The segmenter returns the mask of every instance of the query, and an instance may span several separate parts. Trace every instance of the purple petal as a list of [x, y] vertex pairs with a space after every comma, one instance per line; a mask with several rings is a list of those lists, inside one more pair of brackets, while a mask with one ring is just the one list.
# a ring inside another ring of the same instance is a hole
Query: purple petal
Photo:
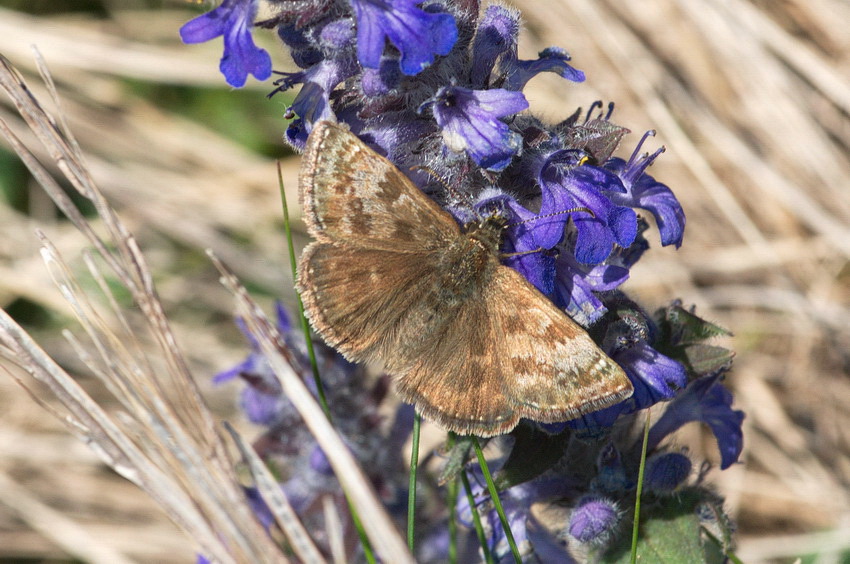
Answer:
[[588, 327], [600, 319], [607, 310], [599, 299], [595, 296], [594, 292], [608, 291], [616, 288], [628, 279], [629, 273], [627, 269], [612, 265], [599, 265], [587, 271], [571, 254], [566, 252], [561, 254], [556, 262], [556, 281], [554, 299], [555, 303], [564, 309], [573, 319], [584, 327]]
[[603, 542], [612, 536], [616, 530], [620, 520], [620, 514], [614, 501], [598, 496], [587, 496], [581, 500], [573, 510], [568, 527], [569, 534], [580, 542], [585, 543], [598, 543]]
[[684, 387], [687, 381], [686, 371], [682, 365], [657, 351], [644, 342], [639, 342], [633, 347], [614, 354], [612, 358], [622, 367], [632, 382], [635, 388], [634, 396], [629, 400], [633, 406], [632, 411], [644, 409], [660, 401], [670, 399], [676, 394], [677, 390]]
[[550, 47], [539, 53], [538, 60], [519, 60], [515, 58], [507, 60], [502, 64], [502, 71], [507, 77], [503, 87], [509, 90], [521, 91], [528, 81], [541, 72], [552, 72], [574, 82], [582, 82], [586, 79], [584, 74], [567, 63], [572, 59], [565, 50], [557, 47]]
[[457, 40], [457, 28], [452, 15], [444, 13], [428, 13], [415, 6], [421, 1], [413, 0], [351, 0], [357, 21], [358, 59], [365, 68], [378, 68], [387, 38], [401, 53], [400, 67], [403, 73], [409, 75], [415, 75], [433, 62], [436, 55], [445, 55], [449, 53]]
[[721, 455], [721, 469], [726, 469], [738, 460], [743, 447], [743, 434], [741, 426], [745, 416], [742, 411], [731, 409], [732, 394], [722, 386], [718, 376], [709, 376], [694, 381], [672, 402], [659, 420], [655, 423], [650, 431], [648, 445], [652, 448], [658, 445], [663, 438], [675, 431], [687, 422], [698, 421], [708, 424], [716, 438]]
[[648, 491], [663, 494], [673, 492], [689, 477], [693, 466], [690, 458], [680, 452], [664, 452], [652, 456], [648, 459], [646, 464], [645, 485]]
[[573, 220], [578, 232], [574, 254], [580, 263], [597, 264], [608, 258], [615, 242], [627, 247], [633, 241], [637, 231], [636, 217], [631, 209], [614, 205], [603, 192], [625, 191], [616, 175], [597, 167], [580, 164], [581, 151], [563, 150], [554, 153], [547, 158], [540, 171], [538, 181], [542, 189], [541, 216], [580, 207], [589, 209], [593, 216], [577, 212]]
[[487, 169], [496, 171], [504, 169], [521, 147], [521, 138], [498, 118], [512, 115], [527, 108], [529, 103], [521, 93], [498, 89], [492, 90], [472, 90], [456, 86], [442, 87], [432, 100], [425, 104], [432, 104], [435, 120], [442, 130], [444, 142], [449, 149], [456, 152], [466, 151], [477, 164]]
[[640, 150], [645, 140], [655, 132], [649, 132], [642, 138], [628, 162], [618, 158], [611, 158], [605, 165], [605, 169], [612, 171], [622, 180], [626, 192], [619, 194], [611, 194], [612, 201], [621, 205], [645, 209], [652, 213], [658, 224], [663, 246], [673, 244], [678, 248], [682, 242], [686, 220], [683, 208], [669, 188], [644, 172], [663, 151], [663, 147], [650, 155], [640, 155]]
[[[513, 198], [506, 194], [485, 192], [482, 199], [473, 206], [482, 216], [495, 207], [508, 215], [509, 224], [504, 237], [503, 252], [508, 253], [523, 253], [507, 257], [503, 263], [519, 272], [542, 293], [548, 296], [554, 291], [555, 271], [555, 259], [544, 251], [555, 246], [563, 235], [566, 219], [558, 219], [540, 217], [522, 206]], [[556, 222], [560, 227], [560, 236], [548, 246], [550, 226], [546, 222]]]
[[224, 35], [224, 51], [220, 64], [220, 69], [228, 84], [235, 87], [242, 87], [250, 74], [259, 80], [266, 80], [271, 74], [271, 59], [268, 53], [254, 44], [251, 34], [251, 29], [257, 10], [257, 0], [225, 0], [218, 8], [194, 19], [183, 26], [180, 31], [182, 40], [187, 43], [196, 43], [210, 40], [221, 35]]
[[472, 49], [471, 84], [475, 89], [482, 89], [488, 86], [490, 77], [497, 59], [506, 52], [515, 52], [517, 45], [517, 40], [519, 29], [519, 11], [498, 5], [488, 6], [479, 23]]

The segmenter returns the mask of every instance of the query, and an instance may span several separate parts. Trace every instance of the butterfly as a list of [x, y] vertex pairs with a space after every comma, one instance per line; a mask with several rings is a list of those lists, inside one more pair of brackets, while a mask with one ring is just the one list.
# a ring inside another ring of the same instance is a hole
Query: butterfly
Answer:
[[318, 122], [308, 139], [299, 175], [299, 195], [308, 231], [314, 239], [300, 256], [296, 285], [311, 325], [325, 341], [353, 362], [378, 362], [395, 377], [398, 394], [425, 417], [452, 432], [488, 437], [510, 432], [523, 417], [542, 422], [562, 422], [630, 398], [634, 388], [623, 370], [596, 345], [583, 329], [514, 270], [500, 263], [499, 249], [508, 220], [496, 213], [461, 226], [397, 168], [342, 125]]

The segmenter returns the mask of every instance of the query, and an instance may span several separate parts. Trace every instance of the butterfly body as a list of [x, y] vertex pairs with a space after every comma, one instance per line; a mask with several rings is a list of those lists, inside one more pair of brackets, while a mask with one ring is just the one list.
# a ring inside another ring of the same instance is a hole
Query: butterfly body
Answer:
[[499, 263], [499, 247], [507, 221], [498, 215], [482, 218], [461, 229], [451, 216], [421, 192], [393, 164], [367, 147], [361, 140], [340, 125], [322, 121], [309, 136], [299, 179], [302, 207], [310, 234], [316, 239], [301, 255], [297, 283], [310, 323], [325, 340], [353, 362], [381, 362], [387, 372], [396, 376], [399, 396], [448, 430], [488, 437], [510, 431], [522, 416], [549, 422], [567, 420], [620, 401], [632, 394], [632, 385], [619, 366], [598, 349], [586, 332], [556, 307], [517, 272]]

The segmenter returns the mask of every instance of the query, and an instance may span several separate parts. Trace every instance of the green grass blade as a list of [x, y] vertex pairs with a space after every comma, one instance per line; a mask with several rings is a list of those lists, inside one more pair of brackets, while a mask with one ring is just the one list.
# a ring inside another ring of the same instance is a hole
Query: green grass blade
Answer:
[[477, 437], [473, 442], [474, 449], [492, 500], [498, 514], [514, 559], [517, 564], [521, 564], [522, 560], [499, 497], [497, 489], [491, 475]]
[[643, 440], [641, 450], [641, 455], [636, 493], [633, 526], [632, 532], [631, 555], [630, 560], [631, 564], [636, 564], [637, 558], [637, 547], [639, 532], [641, 498], [643, 486], [646, 461], [647, 445], [650, 426], [650, 408], [646, 408], [646, 418], [644, 427]]
[[413, 554], [414, 550], [415, 513], [417, 474], [419, 454], [419, 448], [421, 425], [421, 415], [416, 411], [414, 419], [412, 441], [412, 447], [410, 461], [409, 489], [408, 504], [408, 514], [407, 533], [408, 547]]

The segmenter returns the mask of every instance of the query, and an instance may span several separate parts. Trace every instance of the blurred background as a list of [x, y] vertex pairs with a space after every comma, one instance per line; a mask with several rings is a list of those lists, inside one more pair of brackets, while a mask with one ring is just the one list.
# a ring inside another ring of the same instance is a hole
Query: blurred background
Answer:
[[[526, 26], [520, 44], [520, 58], [529, 58], [548, 45], [564, 46], [589, 79], [580, 85], [543, 73], [525, 89], [533, 112], [555, 122], [596, 100], [617, 102], [613, 121], [632, 129], [617, 154], [626, 158], [645, 130], [659, 131], [645, 150], [663, 144], [668, 149], [649, 172], [674, 190], [689, 217], [684, 244], [679, 251], [654, 246], [634, 270], [625, 288], [651, 311], [678, 297], [701, 316], [729, 328], [735, 336], [719, 343], [738, 352], [728, 384], [746, 415], [743, 461], [729, 470], [708, 472], [739, 526], [739, 556], [746, 562], [850, 562], [850, 150], [850, 4], [844, 0], [530, 0], [510, 2], [523, 10]], [[32, 48], [36, 45], [53, 74], [71, 130], [76, 134], [96, 181], [140, 241], [181, 344], [215, 414], [236, 421], [236, 386], [212, 387], [209, 377], [241, 361], [248, 347], [232, 321], [232, 302], [202, 251], [213, 248], [267, 308], [277, 298], [292, 304], [292, 283], [284, 241], [274, 160], [282, 159], [289, 204], [296, 205], [297, 159], [281, 143], [287, 97], [264, 98], [271, 85], [252, 82], [238, 92], [227, 87], [218, 71], [221, 41], [184, 47], [177, 34], [180, 25], [214, 5], [175, 1], [111, 0], [0, 0], [0, 52], [19, 68], [37, 96], [46, 92], [36, 73]], [[73, 546], [93, 546], [103, 562], [191, 562], [193, 547], [146, 496], [102, 464], [3, 370], [0, 374], [0, 562], [79, 562]], [[60, 215], [9, 149], [0, 143], [0, 305], [26, 326], [61, 364], [80, 377], [95, 398], [107, 399], [60, 333], [76, 325], [39, 256], [35, 228], [44, 230], [70, 262], [78, 264], [85, 240]], [[694, 426], [685, 442], [701, 457], [717, 460], [713, 439]], [[270, 51], [277, 70], [294, 70], [268, 33], [256, 32], [255, 40]], [[1, 99], [0, 116], [28, 143], [33, 139], [6, 99]], [[34, 142], [30, 146], [53, 171], [55, 166]]]

